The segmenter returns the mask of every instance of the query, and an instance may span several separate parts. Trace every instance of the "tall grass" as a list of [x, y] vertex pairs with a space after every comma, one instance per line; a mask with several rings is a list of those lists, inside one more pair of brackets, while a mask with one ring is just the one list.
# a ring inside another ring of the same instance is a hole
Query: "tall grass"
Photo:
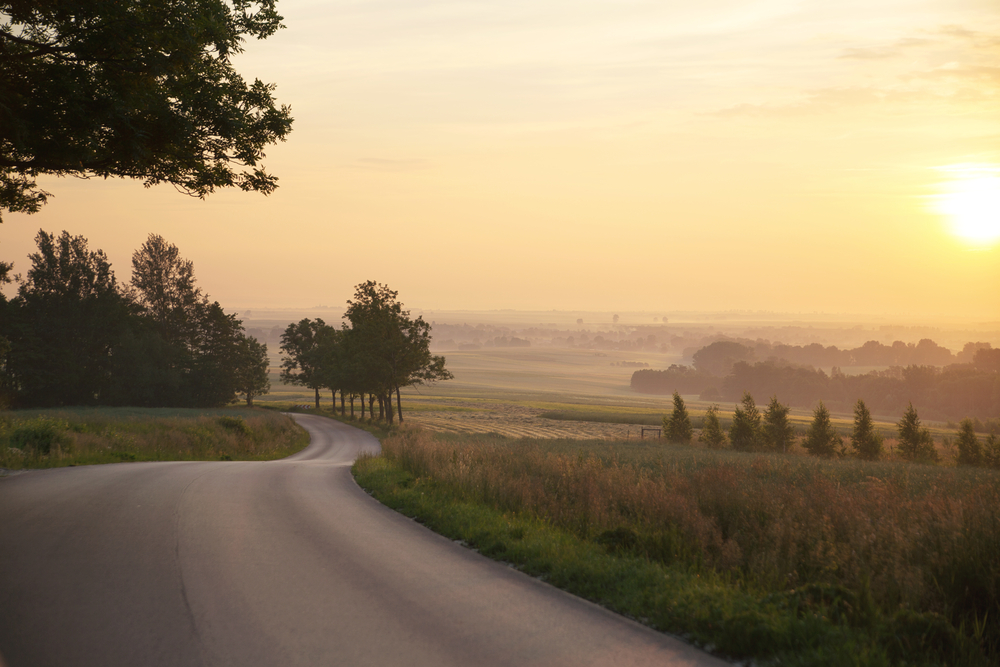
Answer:
[[790, 592], [817, 584], [834, 586], [854, 601], [870, 599], [881, 615], [934, 614], [980, 639], [995, 657], [1000, 613], [1000, 476], [993, 471], [931, 467], [897, 463], [826, 462], [808, 458], [740, 454], [675, 447], [616, 447], [607, 443], [543, 443], [471, 436], [461, 440], [436, 438], [425, 432], [404, 429], [383, 441], [383, 454], [415, 476], [434, 479], [467, 500], [489, 504], [503, 511], [531, 514], [613, 550], [639, 555], [655, 561], [721, 573], [762, 594]]
[[127, 461], [200, 460], [270, 460], [290, 455], [308, 445], [308, 435], [288, 417], [273, 411], [240, 408], [209, 410], [112, 408], [72, 408], [59, 410], [33, 410], [0, 413], [0, 468], [13, 469], [54, 467]]

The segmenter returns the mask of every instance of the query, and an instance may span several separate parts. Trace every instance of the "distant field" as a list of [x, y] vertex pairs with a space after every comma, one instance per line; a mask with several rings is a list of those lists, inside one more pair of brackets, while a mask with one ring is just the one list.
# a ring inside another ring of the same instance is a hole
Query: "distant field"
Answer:
[[[405, 420], [439, 432], [498, 433], [512, 437], [628, 439], [639, 437], [639, 428], [658, 426], [672, 409], [672, 397], [634, 393], [628, 386], [634, 369], [612, 365], [621, 362], [644, 362], [661, 369], [679, 361], [678, 356], [657, 353], [601, 351], [546, 347], [485, 349], [446, 352], [447, 365], [456, 379], [430, 386], [405, 388], [402, 393]], [[309, 389], [282, 385], [279, 380], [280, 356], [272, 353], [271, 379], [272, 391], [259, 402], [282, 406], [314, 403], [313, 393]], [[704, 412], [713, 403], [700, 401], [696, 395], [684, 395], [694, 425], [698, 429]], [[812, 419], [812, 410], [794, 408], [789, 415], [798, 432], [803, 433]], [[853, 414], [832, 414], [834, 426], [846, 437], [851, 430]], [[894, 417], [876, 417], [880, 429], [888, 438], [895, 434]], [[723, 427], [728, 427], [734, 405], [725, 401], [719, 405]], [[955, 434], [941, 425], [927, 424], [938, 438]], [[769, 397], [759, 396], [755, 398], [762, 412]], [[324, 408], [330, 405], [330, 392], [320, 394]]]

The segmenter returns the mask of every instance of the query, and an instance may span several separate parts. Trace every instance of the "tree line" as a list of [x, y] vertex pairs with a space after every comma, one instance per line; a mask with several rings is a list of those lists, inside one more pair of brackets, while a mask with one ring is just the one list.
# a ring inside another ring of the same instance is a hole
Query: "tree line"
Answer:
[[829, 375], [822, 370], [772, 359], [760, 362], [737, 360], [721, 365], [722, 375], [700, 368], [677, 365], [661, 370], [645, 369], [636, 371], [630, 380], [633, 390], [645, 393], [666, 394], [676, 390], [686, 394], [698, 394], [705, 400], [739, 400], [745, 390], [757, 395], [778, 395], [795, 407], [811, 407], [821, 400], [835, 409], [848, 411], [859, 396], [878, 414], [900, 413], [910, 401], [934, 419], [959, 420], [966, 417], [987, 420], [1000, 416], [1000, 349], [982, 348], [976, 350], [970, 363], [954, 364], [941, 368], [930, 366], [891, 367], [849, 377], [834, 367]]
[[202, 292], [196, 283], [192, 262], [181, 257], [178, 248], [153, 233], [132, 256], [132, 281], [119, 283], [103, 250], [91, 250], [85, 237], [39, 231], [36, 237], [37, 251], [29, 256], [31, 265], [24, 276], [11, 277], [12, 264], [0, 262], [0, 283], [17, 282], [17, 294], [9, 300], [0, 293], [0, 407], [40, 407], [82, 405], [169, 407], [205, 407], [226, 405], [242, 396], [250, 406], [254, 398], [269, 391], [267, 346], [246, 335], [241, 322]]
[[[797, 440], [795, 429], [789, 419], [790, 408], [773, 396], [762, 414], [750, 393], [745, 391], [741, 400], [735, 407], [728, 433], [724, 430], [718, 415], [718, 405], [713, 405], [706, 411], [698, 440], [715, 449], [729, 447], [737, 451], [786, 453]], [[854, 458], [871, 461], [886, 458], [884, 435], [876, 429], [871, 413], [863, 399], [858, 399], [854, 406], [854, 419], [848, 445], [833, 425], [829, 411], [821, 400], [814, 409], [812, 420], [801, 441], [803, 448], [812, 455], [827, 458]], [[939, 456], [929, 429], [923, 426], [916, 410], [910, 402], [897, 425], [896, 453], [904, 460], [925, 463], [939, 463]], [[954, 442], [957, 449], [956, 464], [1000, 469], [1000, 439], [992, 432], [982, 441], [977, 437], [972, 419], [965, 419], [960, 423]], [[673, 412], [663, 418], [664, 437], [675, 443], [688, 444], [694, 439], [694, 429], [682, 397], [676, 390], [673, 394]]]
[[379, 283], [368, 281], [356, 286], [354, 298], [348, 301], [344, 322], [339, 328], [325, 323], [322, 319], [306, 319], [288, 325], [281, 337], [282, 363], [281, 380], [288, 383], [313, 389], [316, 410], [320, 408], [320, 390], [330, 390], [334, 411], [339, 393], [341, 414], [346, 416], [348, 403], [351, 418], [355, 418], [355, 401], [360, 399], [360, 418], [365, 419], [366, 403], [369, 416], [374, 419], [377, 403], [378, 419], [393, 423], [396, 417], [403, 422], [400, 388], [453, 378], [445, 366], [445, 358], [430, 354], [431, 327], [420, 315], [414, 319], [398, 300], [398, 293]]

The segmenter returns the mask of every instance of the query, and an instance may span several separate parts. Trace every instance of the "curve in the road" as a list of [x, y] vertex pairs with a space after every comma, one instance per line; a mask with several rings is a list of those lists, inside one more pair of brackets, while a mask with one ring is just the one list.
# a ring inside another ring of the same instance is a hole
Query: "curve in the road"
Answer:
[[724, 663], [669, 636], [660, 634], [469, 551], [378, 504], [355, 484], [348, 467], [362, 451], [378, 452], [378, 440], [363, 431], [322, 417], [297, 415], [296, 420], [311, 433], [311, 445], [291, 458], [269, 462], [130, 463], [39, 471], [0, 479], [0, 654], [10, 667], [78, 666], [293, 665], [720, 665]]

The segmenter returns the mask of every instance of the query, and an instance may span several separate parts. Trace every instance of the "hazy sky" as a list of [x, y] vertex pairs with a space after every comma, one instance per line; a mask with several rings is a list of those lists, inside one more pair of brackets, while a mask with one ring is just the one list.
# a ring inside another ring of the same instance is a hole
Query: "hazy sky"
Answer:
[[295, 122], [288, 142], [269, 149], [265, 166], [281, 180], [274, 196], [225, 191], [200, 202], [163, 185], [147, 191], [137, 182], [45, 178], [53, 199], [37, 216], [7, 214], [0, 228], [0, 255], [24, 271], [37, 229], [81, 234], [108, 253], [121, 279], [128, 279], [131, 253], [154, 231], [180, 247], [207, 292], [228, 307], [341, 305], [364, 279], [386, 282], [416, 308], [819, 311], [999, 320], [1000, 312], [1000, 10], [996, 0], [808, 0], [596, 1], [279, 0], [287, 28], [265, 42], [251, 42], [236, 64], [246, 77], [277, 83], [278, 101], [291, 105]]

